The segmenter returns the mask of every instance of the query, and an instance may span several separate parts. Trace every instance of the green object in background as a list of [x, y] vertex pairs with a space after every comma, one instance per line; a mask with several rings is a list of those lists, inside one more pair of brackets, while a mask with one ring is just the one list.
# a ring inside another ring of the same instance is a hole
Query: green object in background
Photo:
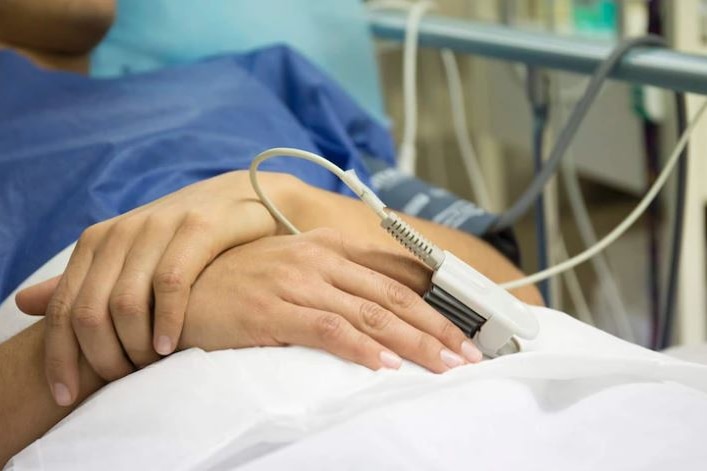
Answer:
[[578, 32], [604, 37], [616, 35], [618, 22], [618, 14], [616, 2], [611, 0], [573, 0], [573, 19], [575, 28]]

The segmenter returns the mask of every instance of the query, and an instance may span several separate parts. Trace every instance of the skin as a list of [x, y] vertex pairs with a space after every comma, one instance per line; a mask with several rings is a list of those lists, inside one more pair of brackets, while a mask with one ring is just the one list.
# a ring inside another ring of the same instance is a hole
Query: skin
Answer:
[[115, 0], [0, 0], [0, 48], [10, 48], [28, 57], [40, 66], [77, 72], [86, 72], [88, 64], [88, 54], [106, 33], [113, 21], [115, 9]]
[[[291, 177], [265, 173], [264, 186], [297, 226], [309, 232], [296, 236], [281, 236], [273, 219], [263, 218], [264, 227], [272, 233], [218, 254], [199, 275], [190, 290], [178, 348], [198, 347], [208, 350], [265, 345], [305, 345], [320, 348], [374, 369], [399, 367], [399, 355], [439, 372], [479, 359], [478, 351], [466, 349], [463, 334], [419, 298], [429, 282], [430, 272], [377, 227], [378, 221], [360, 202], [309, 187]], [[51, 328], [73, 333], [65, 318], [47, 317], [0, 346], [0, 364], [8, 366], [0, 371], [3, 399], [0, 410], [0, 464], [40, 436], [75, 408], [79, 402], [108, 382], [97, 373], [82, 349], [76, 348], [77, 377], [76, 394], [69, 406], [58, 406], [47, 386], [46, 370], [59, 366], [54, 357], [47, 357], [46, 346]], [[480, 240], [421, 220], [409, 221], [438, 244], [447, 248], [498, 282], [523, 275], [503, 257]], [[24, 291], [17, 298], [18, 305], [26, 312], [37, 314], [48, 312], [59, 281], [53, 279]], [[207, 180], [172, 195], [171, 202], [199, 204], [193, 192], [213, 182]], [[244, 177], [240, 171], [218, 176], [215, 184], [238, 192], [232, 184]], [[260, 206], [247, 195], [235, 199], [230, 192], [219, 195], [233, 204], [252, 204], [252, 210]], [[538, 293], [532, 287], [518, 294], [527, 301], [539, 301]], [[134, 219], [134, 212], [114, 219], [113, 223]], [[151, 324], [148, 319], [137, 320], [149, 333]], [[328, 225], [338, 226], [340, 230], [311, 228]], [[157, 201], [148, 207], [155, 208], [167, 203]], [[136, 315], [123, 320], [134, 323]], [[108, 318], [109, 323], [124, 321]], [[257, 209], [250, 215], [259, 218]]]
[[[45, 311], [51, 321], [46, 328], [45, 360], [47, 380], [59, 405], [71, 405], [79, 395], [79, 350], [83, 353], [94, 370], [106, 381], [118, 379], [173, 352], [179, 344], [192, 286], [205, 267], [226, 250], [264, 237], [282, 234], [282, 230], [256, 198], [248, 180], [247, 171], [230, 173], [192, 185], [138, 209], [88, 228], [80, 238], [62, 278], [52, 282], [56, 285]], [[294, 215], [294, 223], [304, 231], [333, 225], [347, 235], [347, 239], [375, 243], [393, 253], [411, 260], [411, 256], [378, 227], [378, 219], [359, 202], [310, 187], [287, 175], [263, 173], [261, 179], [285, 213]], [[459, 239], [459, 233], [418, 220], [414, 223], [422, 229], [426, 225], [434, 241], [443, 246], [455, 245], [458, 255], [466, 258], [492, 279], [508, 279], [520, 273], [491, 247], [473, 238]], [[33, 290], [18, 294], [17, 302], [27, 313], [44, 314], [45, 309], [26, 309]], [[531, 289], [518, 293], [526, 301], [538, 302], [535, 291]], [[461, 341], [452, 346], [452, 353], [463, 354]], [[306, 291], [324, 292], [314, 286]], [[428, 368], [431, 362], [419, 362]], [[404, 355], [407, 350], [393, 351]]]

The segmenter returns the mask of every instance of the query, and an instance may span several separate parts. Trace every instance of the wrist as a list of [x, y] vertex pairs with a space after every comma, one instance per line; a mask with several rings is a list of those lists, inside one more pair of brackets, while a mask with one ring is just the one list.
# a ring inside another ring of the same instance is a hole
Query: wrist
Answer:
[[[286, 173], [264, 172], [258, 172], [258, 178], [263, 190], [281, 212], [294, 226], [299, 228], [309, 186], [295, 176]], [[267, 212], [267, 217], [273, 222], [273, 228], [267, 235], [285, 235], [290, 233], [288, 229], [270, 213], [268, 209], [259, 201], [257, 196], [253, 190], [253, 195], [257, 200], [263, 211]], [[250, 188], [250, 180], [248, 184]]]

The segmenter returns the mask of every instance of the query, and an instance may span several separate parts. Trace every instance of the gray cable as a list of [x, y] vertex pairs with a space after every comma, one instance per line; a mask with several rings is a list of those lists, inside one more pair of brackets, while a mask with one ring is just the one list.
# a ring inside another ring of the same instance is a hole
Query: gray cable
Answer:
[[608, 77], [620, 63], [624, 56], [634, 48], [643, 46], [664, 47], [666, 44], [663, 38], [655, 35], [647, 35], [622, 41], [600, 65], [594, 73], [582, 97], [575, 107], [553, 148], [551, 153], [542, 169], [536, 176], [521, 197], [508, 210], [501, 214], [491, 226], [490, 231], [498, 231], [509, 228], [522, 217], [535, 202], [549, 180], [556, 172], [560, 162], [570, 145], [579, 127], [599, 93], [604, 83]]

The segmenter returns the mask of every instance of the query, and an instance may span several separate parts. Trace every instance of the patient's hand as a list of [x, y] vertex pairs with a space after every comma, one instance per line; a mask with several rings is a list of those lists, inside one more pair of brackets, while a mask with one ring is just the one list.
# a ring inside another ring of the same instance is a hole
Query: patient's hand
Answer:
[[[301, 235], [268, 237], [231, 249], [217, 257], [201, 274], [192, 288], [179, 348], [199, 347], [206, 350], [294, 344], [320, 348], [373, 369], [400, 367], [400, 355], [437, 373], [465, 363], [480, 361], [481, 353], [456, 326], [425, 303], [419, 295], [429, 285], [430, 271], [410, 256], [395, 252], [378, 250], [368, 245], [348, 242], [334, 229], [318, 229]], [[37, 311], [57, 280], [28, 289], [20, 306], [27, 311], [28, 303]]]
[[[70, 405], [77, 398], [79, 347], [95, 371], [105, 380], [114, 380], [159, 358], [174, 351], [179, 340], [191, 286], [207, 264], [224, 250], [277, 232], [278, 227], [269, 213], [256, 198], [246, 172], [231, 172], [190, 186], [125, 214], [92, 226], [83, 233], [57, 286], [57, 280], [17, 295], [17, 303], [28, 314], [47, 314], [45, 353], [46, 376], [58, 405]], [[264, 172], [260, 178], [264, 180], [280, 205], [290, 212], [294, 178]], [[48, 306], [34, 303], [32, 293], [46, 293], [48, 289], [54, 292]]]
[[301, 235], [269, 237], [232, 249], [218, 257], [201, 275], [192, 289], [180, 348], [198, 347], [208, 350], [257, 346], [294, 344], [320, 348], [373, 369], [400, 367], [400, 355], [437, 373], [465, 363], [461, 355], [473, 363], [481, 360], [481, 354], [456, 326], [425, 303], [417, 293], [400, 281], [422, 291], [428, 286], [431, 274], [423, 265], [403, 254], [376, 252], [365, 246], [347, 242], [333, 229], [318, 229]]

